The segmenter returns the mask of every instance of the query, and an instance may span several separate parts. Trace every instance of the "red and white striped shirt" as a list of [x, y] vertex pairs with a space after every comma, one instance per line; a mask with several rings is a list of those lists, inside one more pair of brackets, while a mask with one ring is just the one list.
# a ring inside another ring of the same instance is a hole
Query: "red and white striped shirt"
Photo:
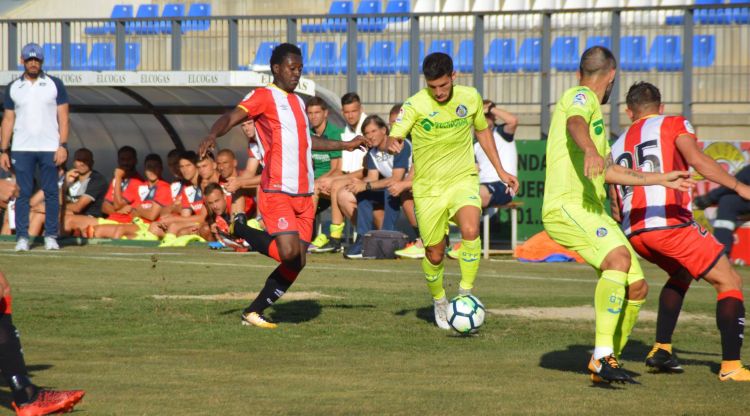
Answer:
[[[680, 116], [653, 115], [637, 120], [626, 132], [622, 134], [611, 148], [612, 157], [615, 162], [625, 167], [644, 172], [668, 172], [676, 170], [689, 170], [689, 165], [677, 148], [675, 142], [679, 136], [686, 135], [696, 140], [695, 131], [688, 120]], [[648, 230], [674, 228], [690, 223], [693, 219], [690, 208], [691, 200], [690, 193], [669, 189], [659, 185], [645, 186], [621, 186], [616, 186], [621, 218], [621, 226], [625, 234], [629, 236]]]
[[296, 196], [301, 195], [312, 195], [314, 187], [314, 181], [311, 152], [311, 139], [303, 100], [298, 95], [285, 92], [274, 85], [269, 85], [250, 92], [238, 106], [248, 113], [248, 118], [254, 119], [259, 138], [260, 151], [263, 155], [263, 163], [264, 167], [261, 178], [261, 187], [265, 193], [283, 193]]

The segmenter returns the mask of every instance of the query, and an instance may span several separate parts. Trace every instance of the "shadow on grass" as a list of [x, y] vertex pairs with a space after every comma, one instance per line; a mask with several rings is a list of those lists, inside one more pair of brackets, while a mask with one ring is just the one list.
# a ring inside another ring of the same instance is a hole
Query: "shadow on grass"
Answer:
[[426, 322], [430, 323], [434, 323], [434, 307], [422, 307], [415, 309], [403, 309], [394, 313], [397, 316], [405, 316], [415, 314], [417, 318]]
[[[587, 365], [593, 349], [592, 345], [570, 345], [564, 350], [553, 351], [546, 353], [541, 356], [539, 366], [546, 369], [575, 373], [583, 375], [588, 375]], [[622, 361], [633, 363], [638, 363], [643, 361], [650, 350], [651, 346], [637, 340], [633, 340], [628, 343], [622, 355]], [[611, 384], [595, 383], [592, 387], [611, 389], [620, 389], [617, 385]], [[637, 377], [642, 374], [632, 371], [626, 368], [625, 370], [633, 377]]]
[[[0, 390], [0, 407], [8, 409], [14, 411], [11, 404], [14, 400], [10, 391], [7, 387], [7, 383], [6, 383], [4, 378], [0, 381], [0, 385], [6, 387]], [[27, 370], [33, 383], [33, 377], [36, 372], [44, 371], [53, 367], [53, 365], [47, 364], [39, 364], [35, 365], [28, 365]]]
[[[369, 304], [333, 304], [324, 306], [313, 300], [295, 300], [287, 302], [281, 302], [270, 307], [266, 314], [272, 321], [282, 323], [301, 323], [311, 321], [317, 318], [321, 313], [324, 308], [339, 309], [352, 309], [375, 308], [375, 305]], [[232, 315], [241, 313], [242, 307], [221, 312], [221, 315]]]

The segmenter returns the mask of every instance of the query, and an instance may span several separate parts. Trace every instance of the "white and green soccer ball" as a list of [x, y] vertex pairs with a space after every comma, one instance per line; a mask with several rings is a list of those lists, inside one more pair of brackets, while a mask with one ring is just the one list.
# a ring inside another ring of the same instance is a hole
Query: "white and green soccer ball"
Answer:
[[485, 308], [478, 298], [472, 295], [459, 295], [451, 300], [448, 306], [447, 316], [449, 325], [457, 332], [464, 335], [476, 333], [483, 323], [485, 318]]

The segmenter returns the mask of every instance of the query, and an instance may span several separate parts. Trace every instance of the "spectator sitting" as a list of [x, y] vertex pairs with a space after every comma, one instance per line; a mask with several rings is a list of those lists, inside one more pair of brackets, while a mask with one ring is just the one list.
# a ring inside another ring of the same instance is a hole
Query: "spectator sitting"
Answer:
[[[231, 206], [232, 202], [231, 196], [227, 195], [219, 183], [211, 183], [206, 186], [204, 196], [206, 206], [208, 210], [208, 220], [210, 224], [210, 228], [214, 240], [219, 242], [226, 246], [232, 247], [246, 251], [248, 246], [246, 242], [240, 238], [232, 235], [230, 225], [233, 221], [233, 216], [228, 211]], [[239, 213], [244, 217], [244, 214]]]
[[213, 152], [206, 152], [205, 158], [199, 159], [197, 166], [198, 168], [198, 172], [200, 179], [200, 188], [203, 190], [210, 183], [219, 182], [220, 177], [214, 157]]
[[168, 170], [172, 177], [172, 181], [170, 185], [173, 202], [170, 212], [173, 214], [178, 215], [181, 209], [180, 198], [180, 194], [182, 189], [183, 181], [180, 171], [179, 162], [183, 152], [175, 148], [169, 151], [167, 155], [167, 164]]
[[[261, 172], [263, 164], [263, 149], [258, 136], [253, 119], [249, 119], [240, 125], [242, 131], [248, 141], [247, 148], [247, 154], [248, 158], [246, 166], [244, 170], [239, 172], [237, 176], [227, 178], [224, 187], [227, 191], [234, 193], [241, 189], [245, 190], [248, 195], [254, 195], [261, 180], [259, 173]], [[233, 152], [231, 157], [234, 158]]]
[[217, 169], [220, 175], [219, 182], [226, 194], [232, 197], [231, 212], [242, 212], [249, 213], [249, 211], [254, 211], [254, 201], [245, 189], [238, 188], [233, 192], [226, 187], [231, 179], [235, 184], [239, 174], [237, 170], [237, 162], [233, 151], [226, 149], [222, 149], [217, 154], [216, 160], [217, 164]]
[[102, 217], [102, 206], [107, 190], [107, 180], [102, 174], [93, 169], [94, 163], [93, 154], [88, 148], [80, 148], [74, 154], [73, 170], [66, 172], [64, 188], [65, 202], [62, 228], [64, 232], [69, 234], [86, 228], [86, 224], [96, 221], [96, 217]]
[[340, 208], [344, 215], [351, 220], [357, 216], [357, 240], [345, 253], [346, 258], [362, 258], [362, 240], [365, 234], [373, 228], [373, 212], [376, 206], [383, 207], [385, 213], [381, 229], [394, 230], [398, 219], [401, 202], [400, 197], [393, 197], [385, 190], [393, 183], [403, 179], [411, 164], [411, 143], [406, 141], [402, 150], [396, 155], [389, 154], [386, 149], [388, 133], [388, 128], [384, 120], [375, 114], [366, 118], [362, 126], [365, 136], [372, 147], [366, 155], [367, 177], [363, 180], [353, 178], [338, 192], [337, 199]]

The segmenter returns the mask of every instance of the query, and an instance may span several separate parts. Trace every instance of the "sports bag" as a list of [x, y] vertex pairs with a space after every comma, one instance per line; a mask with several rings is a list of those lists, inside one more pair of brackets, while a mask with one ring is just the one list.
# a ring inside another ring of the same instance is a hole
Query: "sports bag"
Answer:
[[363, 238], [363, 258], [374, 259], [396, 259], [395, 252], [405, 247], [409, 240], [407, 235], [399, 231], [383, 230], [373, 230], [366, 233]]

